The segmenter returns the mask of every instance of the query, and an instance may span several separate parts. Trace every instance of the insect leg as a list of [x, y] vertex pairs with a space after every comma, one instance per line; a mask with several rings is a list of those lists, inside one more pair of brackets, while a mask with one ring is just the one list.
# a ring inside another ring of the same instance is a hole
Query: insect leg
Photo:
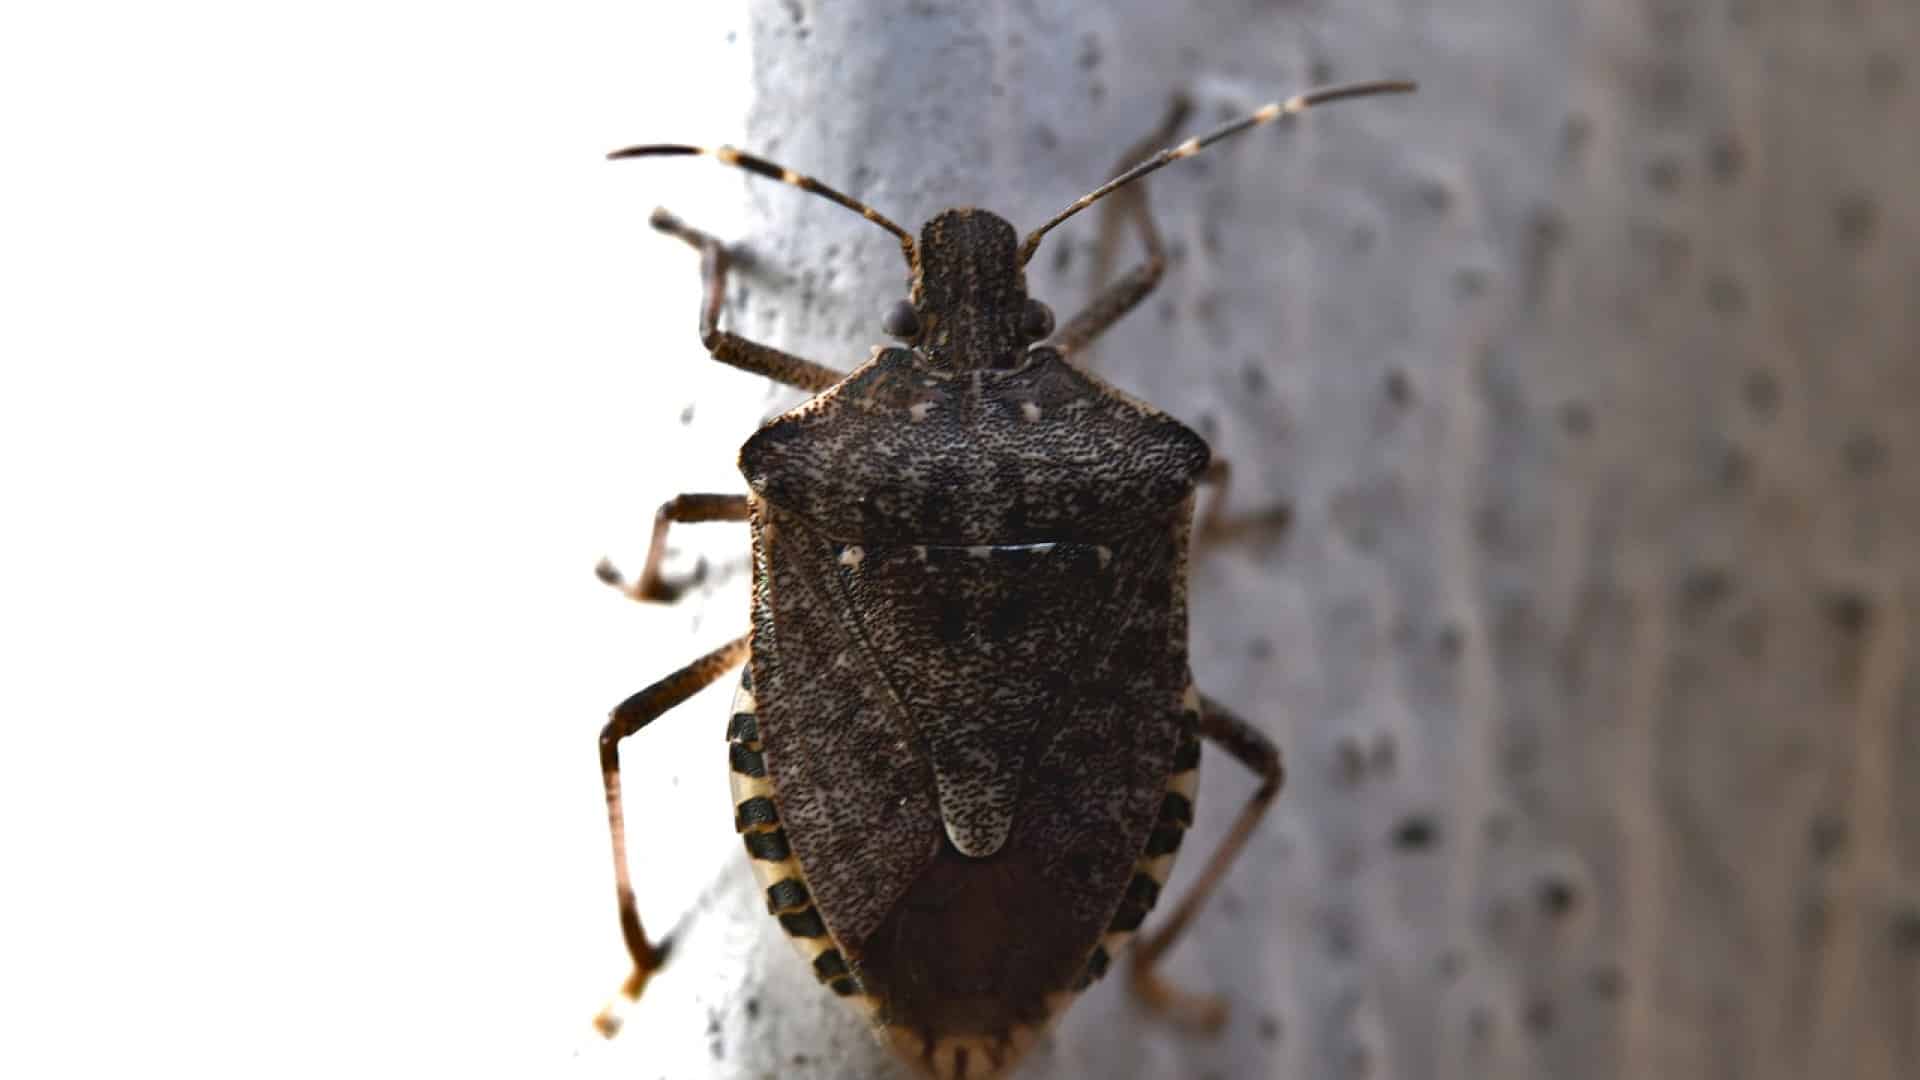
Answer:
[[655, 209], [649, 221], [655, 229], [678, 238], [702, 253], [702, 277], [706, 287], [700, 315], [700, 339], [714, 359], [802, 390], [818, 393], [844, 378], [842, 373], [814, 362], [718, 329], [719, 316], [724, 302], [726, 275], [737, 256], [716, 238], [685, 223], [664, 209]]
[[1222, 531], [1232, 470], [1229, 460], [1216, 457], [1212, 459], [1197, 481], [1201, 484], [1212, 486], [1214, 490], [1197, 522], [1197, 533], [1202, 536], [1212, 536]]
[[1202, 871], [1200, 877], [1158, 929], [1140, 939], [1134, 951], [1131, 975], [1133, 988], [1151, 1006], [1166, 1012], [1180, 1023], [1207, 1031], [1217, 1030], [1226, 1020], [1226, 1002], [1216, 996], [1195, 994], [1169, 985], [1156, 970], [1160, 958], [1183, 932], [1237, 859], [1252, 831], [1282, 787], [1284, 772], [1279, 749], [1253, 726], [1212, 699], [1202, 697], [1200, 735], [1221, 746], [1238, 761], [1260, 775], [1262, 782]]
[[637, 602], [673, 603], [688, 589], [704, 579], [706, 568], [704, 561], [686, 579], [667, 581], [661, 571], [669, 528], [674, 523], [692, 523], [748, 520], [749, 505], [747, 496], [722, 494], [682, 494], [664, 503], [656, 513], [650, 545], [640, 577], [629, 584], [611, 563], [604, 558], [596, 567], [595, 573], [604, 583], [617, 588]]
[[[621, 931], [635, 970], [623, 985], [619, 994], [629, 1001], [637, 1000], [650, 977], [664, 960], [670, 942], [652, 943], [641, 924], [631, 884], [626, 852], [624, 811], [621, 794], [619, 743], [723, 676], [748, 658], [750, 637], [743, 635], [626, 699], [613, 710], [599, 737], [598, 747], [610, 825]], [[611, 1037], [621, 1024], [614, 1002], [601, 1012], [594, 1022], [603, 1035]]]
[[[1103, 286], [1088, 306], [1071, 319], [1051, 344], [1065, 356], [1082, 349], [1146, 297], [1157, 285], [1165, 269], [1165, 250], [1149, 209], [1143, 184], [1117, 190], [1105, 208], [1095, 250], [1095, 281]], [[1190, 111], [1190, 103], [1184, 96], [1176, 98], [1160, 128], [1127, 151], [1113, 171], [1117, 175], [1150, 155], [1174, 136]], [[1118, 242], [1128, 221], [1137, 222], [1147, 250], [1147, 259], [1115, 284], [1105, 284]]]
[[1214, 489], [1195, 517], [1194, 542], [1210, 544], [1250, 537], [1274, 538], [1284, 533], [1292, 521], [1292, 505], [1284, 499], [1263, 507], [1241, 508], [1229, 517], [1229, 490], [1232, 470], [1228, 459], [1214, 458], [1198, 479], [1198, 483]]

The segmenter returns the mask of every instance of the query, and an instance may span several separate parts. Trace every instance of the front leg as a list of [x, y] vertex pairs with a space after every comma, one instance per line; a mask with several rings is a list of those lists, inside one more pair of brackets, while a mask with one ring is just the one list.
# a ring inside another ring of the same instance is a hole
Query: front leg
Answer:
[[[1164, 273], [1166, 259], [1163, 243], [1147, 202], [1144, 184], [1138, 183], [1114, 191], [1103, 211], [1095, 258], [1096, 282], [1104, 283], [1106, 269], [1127, 222], [1136, 223], [1146, 248], [1146, 259], [1116, 283], [1102, 287], [1091, 302], [1067, 323], [1052, 344], [1065, 357], [1081, 350], [1151, 293]], [[1160, 128], [1129, 150], [1114, 170], [1116, 176], [1146, 158], [1171, 139], [1191, 109], [1185, 97], [1176, 98]]]
[[726, 275], [738, 256], [712, 235], [691, 227], [664, 209], [655, 209], [649, 223], [657, 230], [681, 239], [701, 253], [705, 291], [700, 316], [700, 339], [714, 359], [810, 393], [819, 393], [843, 379], [843, 373], [817, 363], [718, 329], [718, 320], [724, 303]]

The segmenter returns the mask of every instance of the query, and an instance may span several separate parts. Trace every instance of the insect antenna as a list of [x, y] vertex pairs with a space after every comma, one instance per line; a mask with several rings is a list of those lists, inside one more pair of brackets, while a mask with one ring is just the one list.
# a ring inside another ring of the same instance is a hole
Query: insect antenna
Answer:
[[910, 265], [915, 261], [914, 240], [909, 233], [868, 205], [808, 177], [754, 155], [725, 146], [715, 148], [680, 144], [651, 144], [627, 147], [607, 153], [608, 160], [660, 156], [710, 156], [722, 163], [777, 180], [830, 200], [859, 214], [894, 234], [899, 240]]
[[1251, 128], [1296, 114], [1314, 106], [1348, 98], [1394, 93], [1411, 93], [1417, 88], [1415, 82], [1403, 80], [1383, 80], [1329, 87], [1293, 96], [1285, 101], [1269, 103], [1247, 116], [1224, 125], [1208, 133], [1163, 150], [1123, 172], [1073, 203], [1030, 234], [1020, 248], [1020, 261], [1023, 265], [1031, 258], [1044, 234], [1095, 202], [1116, 190], [1157, 170], [1173, 161], [1192, 156], [1207, 146]]

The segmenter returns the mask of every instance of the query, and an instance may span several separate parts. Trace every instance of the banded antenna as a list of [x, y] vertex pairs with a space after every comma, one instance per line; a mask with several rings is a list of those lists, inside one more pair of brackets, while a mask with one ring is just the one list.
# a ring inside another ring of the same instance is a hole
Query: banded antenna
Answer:
[[1043, 236], [1055, 227], [1108, 194], [1153, 172], [1174, 161], [1194, 155], [1207, 146], [1251, 128], [1294, 115], [1314, 106], [1348, 98], [1394, 93], [1412, 93], [1418, 84], [1405, 80], [1382, 80], [1329, 87], [1297, 95], [1284, 101], [1267, 104], [1250, 115], [1164, 150], [1123, 172], [1073, 203], [1030, 234], [1023, 243], [1018, 256], [1022, 265], [1030, 260]]
[[868, 205], [799, 173], [751, 154], [725, 146], [715, 148], [678, 144], [651, 144], [627, 147], [607, 153], [608, 160], [660, 156], [710, 156], [722, 163], [777, 180], [830, 200], [859, 214], [889, 231], [898, 238], [910, 266], [916, 265], [915, 243], [910, 234]]

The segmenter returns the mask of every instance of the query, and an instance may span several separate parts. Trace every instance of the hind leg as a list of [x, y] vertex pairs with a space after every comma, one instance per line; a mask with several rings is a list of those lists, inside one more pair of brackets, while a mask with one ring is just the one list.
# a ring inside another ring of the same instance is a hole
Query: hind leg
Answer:
[[[621, 789], [619, 743], [708, 686], [747, 659], [750, 639], [745, 634], [626, 699], [614, 709], [599, 738], [599, 754], [611, 834], [620, 928], [635, 969], [620, 989], [620, 995], [629, 1002], [637, 1000], [651, 976], [663, 963], [668, 945], [650, 939], [641, 922], [630, 877]], [[603, 1010], [595, 1022], [602, 1034], [611, 1037], [621, 1025], [616, 1001]]]
[[1199, 733], [1262, 777], [1259, 786], [1205, 866], [1200, 877], [1161, 924], [1139, 940], [1133, 953], [1131, 980], [1133, 988], [1149, 1006], [1163, 1012], [1182, 1025], [1209, 1032], [1217, 1030], [1226, 1022], [1227, 1003], [1217, 996], [1197, 994], [1171, 985], [1157, 970], [1164, 953], [1179, 939], [1236, 861], [1251, 834], [1282, 787], [1284, 772], [1279, 749], [1253, 726], [1213, 700], [1203, 697]]

